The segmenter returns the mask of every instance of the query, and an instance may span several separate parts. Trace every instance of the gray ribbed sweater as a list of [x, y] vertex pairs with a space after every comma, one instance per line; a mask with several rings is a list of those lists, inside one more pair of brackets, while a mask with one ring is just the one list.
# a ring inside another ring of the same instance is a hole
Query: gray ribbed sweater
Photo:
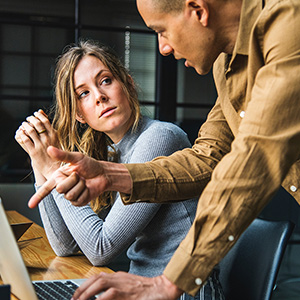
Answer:
[[[51, 194], [44, 199], [39, 206], [41, 216], [48, 239], [56, 254], [60, 256], [66, 256], [76, 253], [79, 249], [85, 254], [92, 264], [97, 266], [106, 265], [119, 255], [123, 250], [130, 246], [127, 254], [131, 261], [130, 272], [136, 274], [150, 277], [160, 275], [181, 241], [187, 233], [193, 221], [197, 204], [197, 199], [168, 204], [160, 204], [140, 203], [124, 206], [118, 194], [109, 214], [105, 218], [100, 214], [95, 214], [89, 206], [75, 207], [54, 189]], [[134, 134], [130, 130], [118, 144], [114, 145], [119, 155], [119, 163], [136, 163], [149, 161], [158, 156], [169, 155], [175, 151], [190, 146], [187, 136], [181, 129], [174, 124], [152, 120], [144, 116]]]

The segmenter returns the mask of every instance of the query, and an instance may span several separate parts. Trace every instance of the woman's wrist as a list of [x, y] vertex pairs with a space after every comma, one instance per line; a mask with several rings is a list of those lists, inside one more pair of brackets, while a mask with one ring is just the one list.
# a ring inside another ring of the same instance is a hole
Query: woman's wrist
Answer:
[[35, 180], [35, 183], [39, 186], [40, 186], [46, 182], [46, 178], [37, 170], [33, 167], [31, 168], [33, 168], [33, 172]]

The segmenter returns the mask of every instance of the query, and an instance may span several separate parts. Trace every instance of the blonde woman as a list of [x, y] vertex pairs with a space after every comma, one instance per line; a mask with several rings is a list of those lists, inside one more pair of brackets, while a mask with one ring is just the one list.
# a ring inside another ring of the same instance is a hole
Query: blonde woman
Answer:
[[[187, 136], [180, 128], [173, 124], [154, 120], [141, 116], [134, 82], [117, 57], [108, 49], [87, 41], [66, 49], [58, 61], [56, 71], [56, 95], [55, 116], [52, 126], [45, 114], [41, 110], [26, 119], [16, 133], [16, 139], [29, 155], [31, 159], [37, 187], [44, 183], [59, 166], [47, 154], [46, 150], [49, 145], [54, 145], [66, 150], [82, 152], [98, 160], [111, 160], [123, 163], [137, 163], [149, 161], [158, 156], [171, 154], [175, 151], [190, 146]], [[99, 266], [108, 264], [128, 247], [127, 255], [130, 260], [130, 273], [152, 277], [160, 275], [177, 247], [188, 231], [194, 219], [197, 203], [195, 199], [165, 205], [144, 203], [124, 206], [119, 196], [111, 193], [103, 194], [86, 206], [76, 207], [68, 200], [68, 194], [64, 196], [54, 190], [39, 204], [40, 214], [50, 243], [57, 256], [67, 256], [82, 251], [93, 265]], [[217, 279], [217, 270], [215, 270], [205, 286], [195, 298], [183, 294], [182, 299], [222, 299], [222, 292]]]

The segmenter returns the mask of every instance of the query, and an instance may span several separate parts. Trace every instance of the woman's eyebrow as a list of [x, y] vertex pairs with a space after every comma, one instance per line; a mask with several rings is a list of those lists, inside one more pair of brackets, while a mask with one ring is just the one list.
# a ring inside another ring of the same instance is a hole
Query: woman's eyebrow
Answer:
[[[102, 69], [97, 73], [98, 74], [94, 77], [97, 78], [102, 75], [103, 72], [111, 72], [107, 69]], [[85, 83], [83, 83], [81, 84], [76, 87], [75, 88], [75, 92], [78, 88], [79, 89], [85, 85]]]

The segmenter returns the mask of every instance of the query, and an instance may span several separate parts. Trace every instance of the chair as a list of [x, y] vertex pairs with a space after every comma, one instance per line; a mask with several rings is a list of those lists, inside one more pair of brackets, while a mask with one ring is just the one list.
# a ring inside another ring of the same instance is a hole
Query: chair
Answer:
[[223, 287], [225, 295], [227, 300], [270, 300], [283, 255], [289, 239], [294, 229], [294, 224], [289, 221], [268, 221], [260, 219], [255, 219], [251, 225], [245, 231], [237, 242], [220, 263], [220, 281]]

